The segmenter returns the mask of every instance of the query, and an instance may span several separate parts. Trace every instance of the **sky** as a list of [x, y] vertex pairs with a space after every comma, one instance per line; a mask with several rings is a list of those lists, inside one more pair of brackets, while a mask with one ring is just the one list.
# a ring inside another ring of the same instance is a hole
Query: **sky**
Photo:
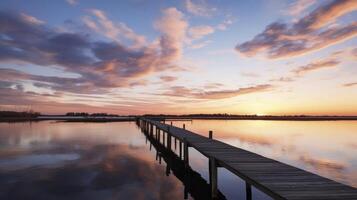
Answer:
[[68, 112], [102, 112], [118, 114], [160, 114], [217, 113], [271, 115], [357, 115], [357, 0], [256, 0], [248, 1], [226, 0], [134, 0], [121, 1], [69, 0], [50, 1], [46, 0], [1, 0], [0, 8], [0, 110], [33, 110], [46, 114], [62, 114]]

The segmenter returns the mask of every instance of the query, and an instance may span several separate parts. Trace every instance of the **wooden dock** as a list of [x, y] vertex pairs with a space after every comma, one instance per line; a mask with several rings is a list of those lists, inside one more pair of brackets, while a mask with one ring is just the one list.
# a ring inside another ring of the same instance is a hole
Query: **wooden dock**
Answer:
[[217, 167], [223, 167], [240, 177], [246, 182], [247, 199], [251, 199], [251, 186], [253, 186], [275, 199], [302, 200], [335, 200], [339, 199], [348, 200], [357, 200], [357, 189], [300, 169], [262, 156], [221, 142], [212, 138], [212, 132], [209, 133], [209, 137], [205, 137], [187, 130], [170, 125], [144, 118], [138, 118], [137, 124], [153, 138], [160, 142], [162, 139], [162, 144], [170, 150], [173, 141], [176, 147], [177, 141], [179, 146], [179, 154], [187, 166], [189, 165], [189, 154], [188, 147], [194, 148], [209, 159], [211, 194], [212, 199], [217, 198]]

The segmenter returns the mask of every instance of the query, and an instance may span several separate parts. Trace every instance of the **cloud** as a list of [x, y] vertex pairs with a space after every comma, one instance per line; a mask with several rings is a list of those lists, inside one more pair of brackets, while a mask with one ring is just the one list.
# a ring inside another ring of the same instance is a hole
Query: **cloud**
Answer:
[[192, 39], [199, 39], [207, 35], [214, 33], [214, 31], [215, 31], [213, 27], [206, 25], [200, 25], [202, 26], [197, 26], [189, 28], [188, 33]]
[[329, 59], [318, 60], [320, 61], [315, 61], [306, 65], [300, 67], [292, 71], [295, 73], [299, 75], [301, 75], [311, 71], [313, 71], [325, 68], [329, 68], [336, 67], [339, 63], [340, 65], [340, 61], [336, 61], [338, 60], [327, 58]]
[[352, 83], [346, 83], [342, 85], [345, 87], [350, 87], [357, 86], [357, 82], [350, 82]]
[[20, 14], [23, 19], [28, 22], [36, 25], [40, 25], [45, 23], [44, 21], [40, 20], [35, 17], [28, 15], [24, 13], [22, 13]]
[[190, 45], [190, 48], [194, 49], [198, 49], [202, 48], [206, 46], [212, 42], [211, 40], [205, 40], [207, 41], [198, 42], [200, 43], [195, 43]]
[[292, 81], [296, 80], [291, 77], [287, 77], [289, 76], [285, 77], [284, 76], [276, 79], [271, 79], [270, 81], [285, 82], [294, 82]]
[[245, 87], [234, 90], [225, 90], [209, 91], [193, 90], [180, 86], [176, 86], [171, 88], [171, 91], [164, 93], [164, 95], [173, 96], [178, 96], [189, 97], [199, 99], [223, 99], [230, 98], [238, 96], [243, 95], [254, 93], [264, 92], [273, 89], [273, 86], [268, 84], [264, 84], [262, 85], [258, 85], [250, 87]]
[[255, 78], [261, 76], [259, 74], [252, 72], [241, 72], [240, 74], [241, 76], [250, 77], [254, 77]]
[[288, 14], [294, 16], [299, 15], [308, 9], [308, 8], [316, 3], [316, 0], [297, 0], [295, 1], [289, 5], [289, 7], [286, 12]]
[[341, 171], [345, 169], [347, 167], [346, 164], [337, 162], [333, 160], [323, 159], [319, 159], [311, 158], [305, 155], [301, 156], [300, 156], [299, 160], [302, 161], [307, 164], [310, 165], [315, 168], [321, 170], [325, 169], [332, 170], [336, 170]]
[[163, 16], [154, 24], [157, 30], [159, 30], [163, 34], [160, 38], [161, 54], [162, 59], [165, 60], [176, 61], [180, 59], [182, 55], [182, 48], [183, 42], [186, 36], [186, 32], [188, 27], [188, 22], [184, 18], [183, 13], [179, 11], [175, 8], [171, 7], [163, 10]]
[[172, 82], [178, 79], [177, 77], [171, 76], [161, 76], [160, 79], [165, 82]]
[[214, 7], [212, 7], [209, 5], [203, 0], [198, 1], [198, 0], [195, 2], [191, 0], [186, 0], [185, 3], [186, 10], [190, 13], [197, 16], [207, 17], [211, 16], [215, 13], [217, 9]]
[[73, 6], [78, 4], [78, 1], [80, 0], [66, 0], [67, 3]]
[[136, 33], [124, 23], [120, 22], [116, 23], [110, 20], [106, 15], [104, 11], [97, 9], [90, 9], [89, 11], [95, 19], [91, 18], [90, 16], [86, 16], [82, 18], [82, 20], [87, 27], [113, 40], [118, 41], [125, 39], [130, 41], [133, 42], [133, 48], [140, 48], [146, 45], [146, 38], [143, 36]]
[[[126, 46], [116, 41], [93, 41], [88, 34], [83, 34], [68, 32], [62, 32], [39, 23], [35, 23], [22, 15], [8, 12], [0, 12], [0, 34], [4, 36], [0, 38], [0, 62], [19, 62], [30, 63], [47, 67], [61, 67], [63, 71], [78, 74], [79, 78], [67, 78], [38, 76], [12, 71], [11, 76], [17, 77], [18, 80], [31, 80], [45, 83], [53, 89], [65, 92], [84, 93], [104, 93], [116, 88], [130, 86], [144, 76], [158, 71], [171, 70], [177, 70], [180, 68], [173, 63], [180, 58], [182, 49], [182, 43], [186, 31], [187, 23], [183, 18], [182, 13], [173, 8], [164, 11], [164, 16], [158, 21], [157, 25], [163, 33], [160, 39], [160, 45], [151, 45], [144, 46], [139, 49], [135, 49]], [[106, 19], [104, 12], [95, 11], [97, 17], [105, 21]]]
[[237, 45], [236, 50], [242, 54], [248, 56], [253, 56], [259, 53], [264, 53], [269, 58], [273, 59], [280, 58], [284, 58], [303, 55], [344, 41], [354, 37], [357, 35], [357, 22], [353, 22], [347, 25], [329, 26], [328, 25], [336, 20], [340, 17], [357, 9], [357, 3], [352, 0], [341, 1], [339, 0], [335, 0], [335, 1], [317, 8], [313, 11], [293, 24], [288, 24], [279, 22], [275, 22], [267, 26], [264, 31], [256, 36], [251, 40]]
[[216, 89], [225, 85], [221, 83], [209, 83], [205, 85], [204, 88], [207, 89]]
[[217, 29], [223, 31], [227, 29], [229, 25], [230, 25], [234, 22], [233, 21], [232, 19], [225, 19], [224, 21], [216, 26]]

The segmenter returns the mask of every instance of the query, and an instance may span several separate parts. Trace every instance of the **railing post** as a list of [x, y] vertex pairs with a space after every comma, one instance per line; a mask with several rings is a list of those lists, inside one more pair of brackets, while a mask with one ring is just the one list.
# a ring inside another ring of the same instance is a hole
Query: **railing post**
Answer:
[[217, 166], [215, 158], [211, 158], [213, 157], [209, 158], [209, 165], [210, 165], [209, 169], [210, 177], [211, 193], [211, 198], [213, 199], [217, 199], [218, 195], [217, 182]]

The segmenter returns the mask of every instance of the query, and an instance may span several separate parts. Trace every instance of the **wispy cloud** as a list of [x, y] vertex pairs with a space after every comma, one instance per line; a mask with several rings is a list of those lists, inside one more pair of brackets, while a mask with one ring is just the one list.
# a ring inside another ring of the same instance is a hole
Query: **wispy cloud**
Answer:
[[284, 58], [301, 55], [333, 45], [354, 37], [357, 35], [357, 22], [353, 22], [347, 25], [329, 26], [328, 25], [335, 21], [340, 17], [357, 9], [357, 3], [353, 0], [339, 1], [341, 0], [335, 0], [335, 1], [317, 8], [313, 11], [293, 24], [288, 24], [279, 22], [275, 22], [267, 26], [265, 30], [256, 36], [251, 40], [237, 45], [236, 50], [241, 53], [248, 56], [253, 56], [259, 53], [264, 53], [269, 58]]
[[211, 6], [206, 2], [203, 0], [186, 0], [185, 3], [186, 10], [190, 13], [194, 15], [206, 17], [212, 16], [216, 11], [217, 10], [215, 7]]
[[302, 156], [300, 156], [299, 160], [317, 169], [321, 169], [338, 170], [343, 170], [347, 167], [345, 163], [341, 163], [333, 160], [323, 159], [317, 158], [319, 159], [308, 157], [310, 156], [304, 155]]
[[28, 15], [24, 13], [22, 13], [20, 14], [22, 18], [26, 21], [35, 25], [40, 25], [45, 23], [44, 21], [40, 20], [37, 18], [33, 16]]
[[171, 76], [161, 76], [160, 79], [165, 82], [172, 82], [178, 79], [177, 77]]
[[195, 43], [190, 45], [190, 48], [195, 49], [199, 49], [204, 47], [208, 45], [213, 41], [211, 40], [206, 40], [201, 42]]
[[78, 1], [80, 0], [66, 0], [67, 3], [73, 6], [78, 4]]
[[217, 29], [223, 31], [227, 29], [229, 25], [230, 26], [232, 23], [233, 25], [233, 20], [228, 18], [229, 19], [226, 19], [222, 22], [216, 26]]
[[91, 9], [88, 11], [92, 14], [93, 18], [89, 16], [84, 16], [82, 19], [85, 25], [92, 30], [93, 30], [111, 39], [116, 41], [120, 41], [123, 39], [125, 39], [133, 42], [133, 48], [140, 48], [146, 45], [146, 40], [145, 36], [140, 35], [136, 33], [124, 23], [122, 22], [116, 23], [109, 19], [104, 11], [96, 9]]
[[352, 83], [346, 83], [342, 85], [345, 87], [350, 87], [357, 86], [357, 82], [350, 82]]
[[293, 70], [293, 72], [299, 75], [301, 75], [311, 71], [313, 71], [325, 68], [329, 68], [336, 67], [339, 63], [340, 65], [340, 61], [336, 61], [338, 60], [331, 58], [333, 59], [327, 58], [329, 59], [326, 59], [315, 61], [306, 65], [298, 67], [297, 69]]
[[250, 72], [241, 72], [240, 75], [246, 77], [259, 77], [260, 75], [258, 73]]
[[214, 33], [214, 31], [215, 31], [213, 27], [206, 25], [202, 25], [200, 26], [190, 27], [188, 30], [188, 32], [189, 36], [193, 39], [199, 39], [207, 35]]
[[249, 87], [245, 87], [239, 88], [235, 90], [224, 90], [208, 91], [204, 91], [196, 89], [191, 89], [184, 87], [180, 86], [176, 86], [171, 88], [171, 91], [165, 92], [164, 95], [173, 96], [187, 97], [199, 99], [225, 99], [247, 94], [263, 92], [271, 90], [274, 88], [272, 85], [266, 84], [262, 84], [264, 85], [258, 85]]
[[305, 12], [308, 8], [316, 3], [316, 0], [297, 0], [295, 1], [289, 5], [288, 9], [285, 11], [287, 15], [288, 14], [294, 16], [299, 15]]

